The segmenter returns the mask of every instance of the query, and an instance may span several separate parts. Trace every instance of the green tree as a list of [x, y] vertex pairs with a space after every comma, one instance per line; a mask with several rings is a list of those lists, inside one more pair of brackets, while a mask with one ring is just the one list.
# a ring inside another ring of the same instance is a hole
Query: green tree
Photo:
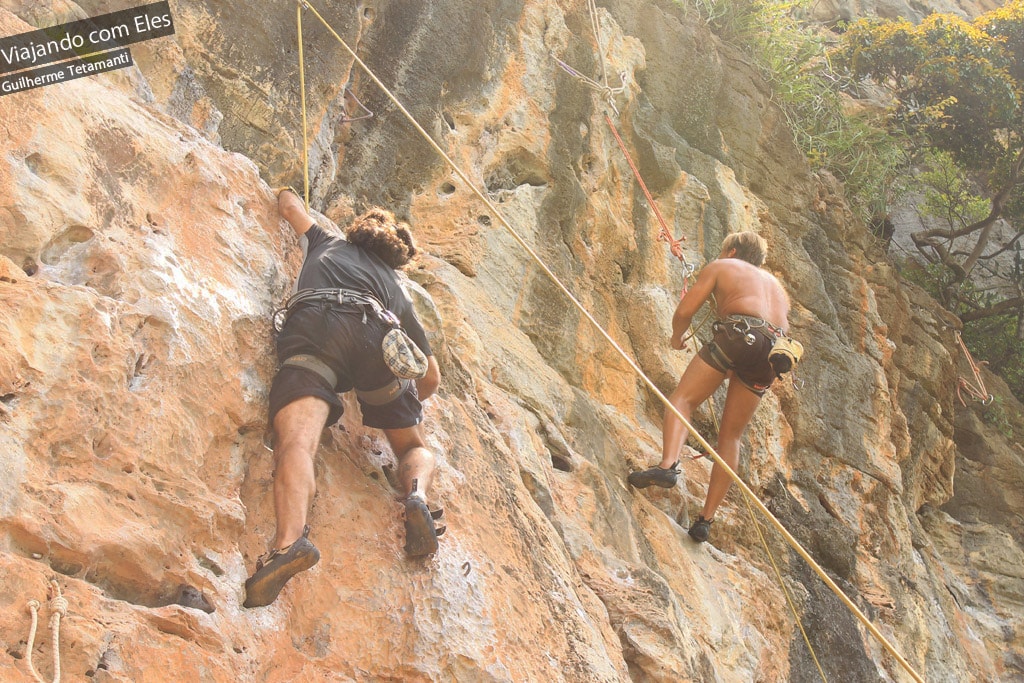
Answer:
[[[914, 179], [924, 199], [919, 208], [929, 220], [928, 227], [910, 235], [928, 265], [905, 272], [930, 290], [964, 322], [964, 339], [991, 368], [1005, 378], [1016, 395], [1024, 397], [1024, 117], [1024, 0], [1016, 0], [971, 22], [943, 13], [930, 16], [918, 26], [905, 21], [862, 20], [848, 27], [833, 55], [833, 65], [857, 82], [886, 90], [892, 99], [887, 118], [891, 130], [911, 135]], [[1008, 231], [996, 229], [1001, 218], [1012, 228]]]
[[[990, 262], [1008, 251], [1019, 251], [1024, 231], [1024, 0], [1016, 0], [971, 22], [951, 15], [933, 14], [917, 26], [904, 20], [863, 19], [849, 26], [833, 56], [833, 64], [859, 80], [887, 90], [892, 98], [890, 125], [912, 134], [918, 150], [938, 150], [946, 155], [917, 155], [916, 161], [927, 169], [921, 180], [930, 191], [925, 207], [936, 223], [912, 235], [913, 242], [926, 260], [943, 268], [940, 297], [964, 322], [1016, 312], [1018, 337], [1024, 336], [1024, 301], [1019, 274], [1003, 274], [1006, 286], [1003, 296], [977, 296], [978, 287], [967, 287], [980, 263]], [[1014, 227], [1010, 235], [999, 239], [994, 228], [1000, 218]]]
[[694, 3], [699, 13], [722, 40], [741, 50], [771, 87], [773, 100], [784, 114], [797, 144], [803, 151], [812, 167], [826, 169], [843, 183], [855, 211], [866, 221], [885, 214], [887, 207], [902, 195], [905, 185], [901, 176], [907, 161], [905, 140], [890, 134], [873, 118], [851, 117], [846, 112], [841, 86], [848, 79], [831, 67], [828, 47], [835, 35], [808, 19], [816, 0], [676, 0], [686, 8]]

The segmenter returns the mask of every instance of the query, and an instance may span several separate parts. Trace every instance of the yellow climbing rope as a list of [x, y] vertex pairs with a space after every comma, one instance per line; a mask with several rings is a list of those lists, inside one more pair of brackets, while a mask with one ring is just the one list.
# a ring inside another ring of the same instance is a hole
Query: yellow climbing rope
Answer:
[[[51, 580], [52, 593], [53, 597], [49, 600], [49, 607], [51, 612], [50, 621], [53, 657], [53, 676], [52, 683], [60, 683], [61, 675], [59, 635], [61, 618], [67, 614], [68, 602], [62, 595], [60, 587], [56, 580]], [[27, 605], [31, 615], [31, 623], [27, 642], [26, 659], [31, 674], [38, 683], [46, 683], [36, 670], [33, 663], [33, 653], [38, 622], [38, 613], [41, 606], [38, 600], [31, 599]]]
[[[554, 273], [488, 198], [434, 140], [409, 112], [406, 108], [307, 0], [298, 0], [300, 15], [302, 6], [311, 11], [368, 77], [374, 82], [424, 139], [466, 185], [483, 203], [508, 233], [529, 255], [537, 266], [630, 367], [636, 375], [682, 423], [715, 462], [721, 466], [742, 493], [757, 509], [850, 611], [911, 676], [916, 681], [923, 683], [923, 679], [877, 628], [839, 587], [713, 448], [661, 391]], [[305, 101], [301, 105], [305, 112]]]
[[297, 8], [298, 53], [299, 59], [300, 91], [302, 105], [301, 109], [303, 141], [303, 194], [306, 212], [309, 212], [309, 179], [307, 117], [305, 83], [302, 19], [302, 3], [298, 3]]
[[801, 620], [794, 601], [790, 592], [785, 583], [776, 559], [770, 549], [748, 498], [744, 496], [744, 500], [751, 523], [756, 531], [760, 541], [767, 554], [777, 580], [783, 592], [788, 605], [794, 616], [799, 630], [822, 680], [827, 683], [827, 678], [825, 674]]

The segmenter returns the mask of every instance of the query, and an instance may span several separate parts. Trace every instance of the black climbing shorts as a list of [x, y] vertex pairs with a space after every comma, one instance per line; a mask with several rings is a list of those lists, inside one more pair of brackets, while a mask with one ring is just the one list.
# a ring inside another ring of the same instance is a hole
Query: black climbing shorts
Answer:
[[[776, 337], [764, 328], [754, 327], [747, 330], [738, 329], [730, 322], [722, 321], [715, 324], [713, 340], [704, 345], [698, 352], [699, 357], [721, 373], [733, 371], [735, 376], [745, 386], [759, 396], [763, 395], [773, 382], [776, 375], [768, 359]], [[754, 343], [749, 343], [747, 335], [751, 335]]]
[[[274, 378], [269, 397], [269, 423], [271, 427], [278, 411], [293, 401], [308, 396], [319, 397], [330, 405], [330, 411], [325, 427], [334, 424], [343, 415], [344, 407], [337, 394], [352, 390], [371, 391], [395, 382], [395, 377], [385, 364], [381, 350], [382, 337], [391, 328], [371, 314], [364, 317], [362, 309], [351, 305], [341, 306], [328, 302], [317, 302], [300, 307], [292, 312], [277, 338], [277, 352], [279, 363], [299, 354], [311, 354], [327, 364], [337, 377], [337, 386], [330, 386], [329, 381], [314, 370], [290, 365], [281, 366]], [[380, 429], [397, 429], [415, 426], [421, 422], [423, 413], [414, 382], [407, 382], [403, 392], [385, 405], [371, 405], [359, 399], [364, 425]]]

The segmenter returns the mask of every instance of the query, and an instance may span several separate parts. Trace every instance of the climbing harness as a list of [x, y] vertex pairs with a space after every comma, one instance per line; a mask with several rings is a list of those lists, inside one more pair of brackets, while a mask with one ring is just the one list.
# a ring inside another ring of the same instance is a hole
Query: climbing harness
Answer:
[[291, 314], [300, 306], [316, 303], [330, 303], [340, 305], [350, 304], [363, 307], [363, 314], [362, 323], [366, 323], [368, 319], [366, 309], [368, 308], [383, 321], [392, 326], [399, 326], [400, 322], [395, 314], [386, 308], [378, 298], [368, 293], [344, 289], [327, 288], [323, 289], [306, 289], [300, 290], [294, 294], [286, 301], [284, 306], [274, 311], [273, 316], [273, 323], [275, 331], [280, 332], [283, 328]]
[[[751, 330], [764, 329], [774, 340], [768, 356], [768, 360], [777, 378], [793, 370], [803, 355], [803, 345], [798, 341], [788, 336], [783, 330], [760, 318], [744, 315], [732, 315], [723, 320], [716, 321], [713, 325], [713, 330], [717, 332], [726, 327], [742, 337], [748, 346], [753, 346], [758, 340]], [[722, 353], [720, 349], [716, 349], [716, 353]]]
[[[370, 405], [384, 405], [408, 389], [408, 381], [424, 377], [428, 368], [427, 358], [402, 329], [400, 319], [376, 297], [370, 294], [351, 290], [326, 288], [328, 289], [304, 289], [297, 292], [286, 301], [284, 306], [275, 311], [272, 318], [275, 331], [281, 332], [290, 316], [298, 307], [315, 303], [328, 303], [341, 306], [350, 305], [362, 308], [362, 323], [367, 324], [369, 311], [391, 328], [384, 336], [381, 343], [383, 359], [396, 379], [383, 387], [372, 391], [356, 390], [357, 395]], [[324, 378], [332, 388], [337, 386], [338, 376], [324, 361], [311, 354], [298, 354], [283, 360], [282, 365], [299, 367], [313, 372]]]
[[715, 323], [713, 327], [716, 331], [722, 326], [730, 326], [735, 331], [744, 336], [746, 345], [753, 345], [756, 339], [750, 330], [763, 329], [767, 330], [770, 335], [776, 338], [784, 337], [785, 333], [778, 327], [761, 318], [740, 314], [733, 314], [724, 319]]
[[[397, 377], [380, 388], [372, 390], [366, 390], [356, 389], [355, 392], [360, 400], [366, 404], [376, 406], [386, 405], [404, 393], [412, 383], [411, 379]], [[322, 377], [333, 389], [337, 386], [338, 379], [336, 374], [328, 364], [313, 354], [296, 354], [284, 360], [280, 365], [305, 369]], [[268, 445], [265, 438], [263, 447], [272, 452], [274, 447]]]
[[323, 378], [332, 388], [336, 387], [338, 379], [336, 373], [323, 361], [313, 354], [303, 354], [291, 355], [280, 364], [283, 366], [295, 367], [307, 370], [316, 374]]
[[610, 345], [642, 382], [681, 422], [699, 443], [731, 479], [746, 498], [779, 533], [792, 548], [858, 620], [916, 681], [923, 683], [923, 679], [879, 630], [759, 499], [748, 486], [669, 400], [633, 359], [571, 292], [504, 216], [487, 196], [433, 139], [405, 107], [307, 0], [297, 0], [300, 17], [303, 6], [309, 10], [329, 31], [354, 61], [381, 90], [423, 138], [488, 209], [512, 238], [531, 258], [537, 266], [566, 297], [577, 310]]
[[994, 402], [994, 395], [988, 392], [980, 373], [980, 365], [976, 363], [963, 340], [960, 331], [955, 331], [956, 340], [966, 359], [974, 376], [975, 384], [962, 376], [958, 377], [957, 396], [962, 405], [966, 407], [967, 404], [961, 393], [968, 393], [969, 398], [979, 401], [984, 407]]
[[[49, 607], [51, 612], [50, 623], [52, 638], [53, 662], [53, 676], [52, 683], [59, 683], [61, 678], [60, 652], [59, 635], [61, 618], [67, 614], [68, 602], [63, 596], [59, 584], [55, 579], [51, 579], [51, 597], [49, 601]], [[38, 622], [38, 613], [41, 606], [39, 602], [33, 599], [26, 603], [31, 614], [31, 621], [26, 650], [26, 657], [29, 670], [35, 680], [39, 683], [45, 683], [44, 679], [37, 673], [33, 663], [33, 653]]]

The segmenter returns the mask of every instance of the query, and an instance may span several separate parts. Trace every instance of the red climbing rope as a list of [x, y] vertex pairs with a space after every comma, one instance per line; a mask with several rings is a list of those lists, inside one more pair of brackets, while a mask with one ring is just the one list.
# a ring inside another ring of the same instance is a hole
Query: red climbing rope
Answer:
[[609, 116], [605, 114], [605, 119], [609, 126], [634, 175], [658, 220], [662, 229], [657, 240], [667, 242], [673, 255], [685, 263], [685, 259], [682, 250], [682, 242], [686, 237], [676, 241], [669, 229], [666, 222], [631, 157], [615, 125]]
[[[605, 113], [605, 119], [609, 126], [632, 171], [660, 224], [661, 230], [657, 239], [668, 243], [672, 254], [682, 262], [684, 270], [683, 296], [688, 288], [689, 279], [696, 269], [687, 262], [682, 251], [682, 242], [685, 237], [680, 240], [675, 239], [636, 166], [611, 118]], [[626, 72], [619, 74], [621, 85], [614, 89], [608, 84], [607, 71], [603, 57], [604, 52], [600, 29], [596, 14], [596, 5], [592, 0], [588, 0], [592, 25], [598, 45], [598, 50], [602, 57], [600, 61], [603, 83], [598, 82], [581, 73], [565, 62], [552, 55], [555, 62], [568, 74], [604, 96], [610, 108], [618, 115], [618, 110], [615, 104], [615, 95], [625, 91], [627, 87]]]
[[961, 376], [958, 378], [957, 395], [962, 405], [966, 407], [966, 402], [963, 397], [961, 391], [967, 393], [969, 397], [980, 402], [984, 405], [991, 403], [994, 398], [993, 395], [988, 392], [980, 373], [980, 365], [976, 363], [966, 346], [959, 331], [955, 331], [956, 339], [967, 360], [975, 379], [976, 384], [972, 384], [969, 380]]

